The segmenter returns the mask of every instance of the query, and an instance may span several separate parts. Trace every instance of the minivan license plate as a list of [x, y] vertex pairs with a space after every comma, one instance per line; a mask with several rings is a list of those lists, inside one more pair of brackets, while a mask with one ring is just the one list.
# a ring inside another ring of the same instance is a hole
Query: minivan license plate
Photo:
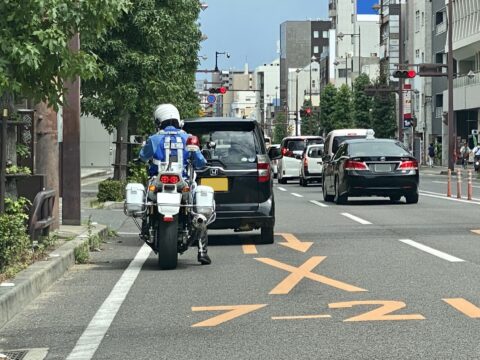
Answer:
[[203, 185], [212, 187], [214, 191], [219, 192], [227, 192], [228, 190], [228, 178], [203, 178], [200, 180], [200, 184]]

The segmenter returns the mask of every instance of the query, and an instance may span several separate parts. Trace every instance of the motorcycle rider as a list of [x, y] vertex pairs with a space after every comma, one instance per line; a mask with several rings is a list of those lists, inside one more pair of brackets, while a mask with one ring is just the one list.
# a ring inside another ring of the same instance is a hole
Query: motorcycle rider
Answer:
[[[189, 156], [186, 146], [186, 141], [190, 135], [181, 129], [183, 125], [178, 109], [173, 104], [161, 104], [154, 110], [154, 117], [155, 125], [158, 131], [157, 133], [149, 137], [146, 143], [142, 148], [140, 152], [140, 159], [146, 162], [153, 159], [163, 162], [167, 161], [164, 147], [165, 139], [169, 136], [175, 140], [177, 136], [182, 139], [183, 145], [183, 176], [186, 177], [186, 168]], [[203, 265], [211, 264], [211, 260], [207, 253], [207, 243], [208, 241], [206, 237], [202, 237], [199, 241], [198, 252], [198, 261]], [[193, 155], [193, 166], [195, 170], [206, 166], [206, 160], [198, 149]], [[145, 238], [149, 238], [149, 227], [147, 219], [144, 218], [142, 222], [142, 232], [141, 236]], [[158, 174], [158, 166], [152, 163], [149, 169], [149, 177]], [[177, 149], [171, 149], [171, 156], [176, 156]]]

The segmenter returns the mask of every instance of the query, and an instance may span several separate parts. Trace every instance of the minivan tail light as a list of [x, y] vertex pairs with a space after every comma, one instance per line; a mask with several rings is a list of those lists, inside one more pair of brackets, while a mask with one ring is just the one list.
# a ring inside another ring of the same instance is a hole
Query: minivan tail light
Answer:
[[257, 164], [258, 182], [262, 183], [267, 182], [270, 180], [270, 171], [271, 171], [270, 167], [270, 163], [267, 156], [265, 155], [257, 155]]
[[368, 166], [363, 162], [359, 161], [349, 160], [347, 160], [344, 166], [345, 170], [369, 170]]
[[401, 170], [417, 170], [418, 168], [418, 162], [415, 160], [409, 160], [407, 161], [402, 161], [399, 166], [398, 169]]

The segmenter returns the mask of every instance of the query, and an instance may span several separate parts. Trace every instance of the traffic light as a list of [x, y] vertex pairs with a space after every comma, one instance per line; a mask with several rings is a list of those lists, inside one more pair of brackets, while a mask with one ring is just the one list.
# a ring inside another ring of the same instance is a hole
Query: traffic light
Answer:
[[225, 94], [227, 92], [227, 88], [222, 86], [223, 87], [217, 88], [210, 88], [209, 91], [210, 94]]
[[415, 70], [397, 70], [393, 72], [393, 77], [396, 78], [414, 78], [417, 74]]
[[312, 109], [309, 107], [308, 107], [304, 109], [300, 109], [300, 115], [302, 118], [311, 116], [312, 114]]

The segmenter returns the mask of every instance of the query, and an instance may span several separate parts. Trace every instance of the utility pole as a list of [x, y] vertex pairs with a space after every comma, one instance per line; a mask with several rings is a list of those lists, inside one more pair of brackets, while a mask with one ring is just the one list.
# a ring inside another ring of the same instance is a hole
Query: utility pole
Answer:
[[454, 146], [455, 142], [454, 131], [454, 123], [453, 90], [453, 75], [454, 71], [453, 66], [454, 66], [453, 57], [453, 0], [449, 0], [448, 3], [448, 53], [447, 57], [448, 67], [448, 131], [448, 168], [453, 171], [454, 169]]
[[299, 70], [297, 70], [296, 73], [296, 103], [295, 120], [295, 135], [298, 136], [298, 118], [299, 114], [298, 101], [298, 78]]
[[3, 214], [5, 210], [6, 186], [6, 174], [7, 152], [7, 133], [8, 111], [6, 104], [4, 109], [0, 109], [0, 114], [2, 122], [1, 123], [2, 130], [1, 133], [1, 154], [0, 177], [0, 214]]
[[[404, 105], [403, 100], [404, 102], [403, 90], [404, 86], [404, 82], [403, 78], [400, 78], [398, 84], [399, 82], [399, 112], [398, 117], [399, 115], [398, 124], [398, 140], [403, 143], [403, 129]], [[403, 64], [404, 54], [404, 47], [402, 19], [402, 4], [400, 0], [399, 5], [399, 68], [401, 68]]]

